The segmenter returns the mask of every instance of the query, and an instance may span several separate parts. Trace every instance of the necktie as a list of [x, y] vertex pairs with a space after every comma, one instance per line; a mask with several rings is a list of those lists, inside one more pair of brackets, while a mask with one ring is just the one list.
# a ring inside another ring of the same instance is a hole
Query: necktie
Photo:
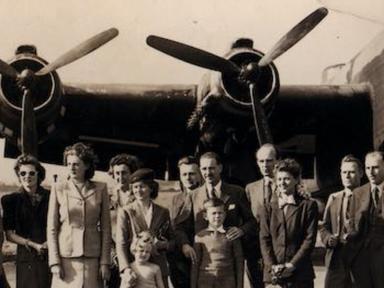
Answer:
[[264, 188], [264, 200], [265, 204], [269, 204], [271, 200], [272, 194], [272, 185], [271, 181], [269, 181], [265, 183]]
[[345, 197], [347, 198], [346, 203], [345, 216], [346, 220], [352, 219], [351, 218], [351, 206], [352, 194], [350, 194]]
[[373, 192], [373, 199], [375, 207], [376, 208], [378, 208], [379, 200], [379, 189], [376, 187], [375, 187], [372, 192]]
[[215, 199], [218, 198], [217, 195], [217, 193], [214, 187], [213, 186], [211, 190], [210, 197], [211, 199]]

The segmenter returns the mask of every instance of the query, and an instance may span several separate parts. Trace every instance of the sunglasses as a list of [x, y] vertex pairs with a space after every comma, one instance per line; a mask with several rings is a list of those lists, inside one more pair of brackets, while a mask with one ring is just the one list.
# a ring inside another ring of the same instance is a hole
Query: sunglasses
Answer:
[[28, 171], [30, 172], [24, 171], [22, 171], [18, 174], [23, 177], [27, 175], [32, 176], [34, 176], [38, 173], [35, 171]]

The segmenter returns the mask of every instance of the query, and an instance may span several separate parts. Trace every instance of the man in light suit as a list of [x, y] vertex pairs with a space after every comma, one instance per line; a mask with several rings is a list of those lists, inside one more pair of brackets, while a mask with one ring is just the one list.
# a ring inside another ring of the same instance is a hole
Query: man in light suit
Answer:
[[[180, 159], [178, 162], [180, 185], [181, 191], [172, 198], [172, 204], [169, 209], [170, 211], [171, 221], [174, 227], [188, 218], [192, 210], [192, 203], [190, 198], [192, 191], [200, 186], [202, 182], [202, 178], [200, 173], [197, 159], [191, 156], [187, 156]], [[180, 249], [168, 254], [168, 260], [170, 271], [170, 275], [171, 281], [174, 287], [188, 288], [190, 285], [190, 259], [188, 259], [182, 254]], [[193, 239], [193, 233], [189, 233], [189, 238], [191, 242]], [[194, 251], [190, 252], [194, 254]]]
[[340, 173], [341, 178], [344, 189], [330, 195], [324, 214], [323, 222], [319, 230], [321, 238], [327, 249], [325, 260], [325, 264], [327, 268], [327, 272], [325, 280], [325, 288], [330, 288], [334, 287], [347, 288], [352, 287], [352, 280], [350, 268], [352, 262], [357, 253], [353, 240], [355, 233], [353, 225], [353, 216], [351, 213], [353, 204], [352, 200], [353, 190], [360, 186], [361, 179], [363, 175], [363, 168], [361, 163], [358, 159], [351, 155], [347, 155], [342, 159]]
[[357, 287], [372, 288], [376, 288], [383, 287], [384, 279], [384, 205], [383, 201], [384, 171], [384, 161], [383, 152], [375, 151], [367, 154], [365, 158], [365, 170], [369, 183], [356, 189], [353, 194], [353, 199], [356, 204], [354, 208], [354, 222], [356, 231], [359, 231], [359, 236], [360, 250], [353, 263], [352, 270]]
[[225, 208], [227, 211], [224, 227], [228, 228], [226, 237], [230, 240], [241, 239], [243, 244], [246, 244], [248, 237], [255, 234], [256, 226], [256, 221], [252, 214], [252, 212], [244, 191], [241, 187], [223, 182], [221, 179], [221, 173], [223, 169], [221, 160], [217, 154], [212, 152], [207, 152], [200, 157], [200, 170], [206, 183], [192, 192], [191, 198], [193, 208], [189, 218], [177, 227], [180, 242], [184, 255], [194, 261], [196, 260], [187, 231], [193, 230], [193, 233], [196, 234], [207, 227], [208, 223], [204, 216], [204, 201], [210, 198], [220, 198], [225, 204]]
[[[260, 214], [262, 209], [265, 205], [270, 203], [275, 188], [274, 179], [273, 181], [274, 166], [277, 160], [277, 152], [275, 147], [271, 144], [265, 144], [260, 147], [256, 153], [257, 164], [261, 173], [263, 178], [257, 181], [248, 184], [245, 189], [248, 200], [250, 201], [252, 212], [257, 221], [258, 227], [260, 222]], [[254, 247], [248, 250], [252, 255], [247, 261], [246, 270], [248, 278], [253, 288], [260, 287], [264, 287], [263, 277], [262, 260], [259, 243], [259, 238], [257, 235], [254, 240], [249, 242], [254, 243]]]

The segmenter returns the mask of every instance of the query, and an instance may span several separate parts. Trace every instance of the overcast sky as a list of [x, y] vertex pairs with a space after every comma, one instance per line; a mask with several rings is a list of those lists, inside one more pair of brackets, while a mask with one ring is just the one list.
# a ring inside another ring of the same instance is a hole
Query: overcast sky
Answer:
[[[40, 56], [50, 61], [87, 38], [110, 27], [117, 27], [121, 33], [118, 37], [94, 53], [59, 70], [59, 74], [64, 82], [175, 84], [182, 83], [197, 83], [205, 70], [171, 58], [152, 49], [145, 44], [146, 35], [154, 34], [190, 44], [220, 55], [225, 53], [231, 42], [238, 37], [249, 37], [254, 39], [256, 49], [266, 52], [283, 35], [293, 26], [322, 4], [314, 0], [142, 0], [80, 0], [54, 1], [9, 0], [0, 2], [0, 34], [2, 38], [0, 49], [0, 58], [6, 60], [11, 58], [17, 45], [25, 43], [32, 43], [36, 45]], [[298, 44], [275, 61], [283, 84], [318, 84], [321, 78], [320, 74], [323, 68], [329, 65], [347, 61], [355, 55], [377, 34], [384, 29], [382, 25], [331, 11], [321, 24]], [[384, 19], [384, 0], [323, 0], [323, 2], [377, 19]]]

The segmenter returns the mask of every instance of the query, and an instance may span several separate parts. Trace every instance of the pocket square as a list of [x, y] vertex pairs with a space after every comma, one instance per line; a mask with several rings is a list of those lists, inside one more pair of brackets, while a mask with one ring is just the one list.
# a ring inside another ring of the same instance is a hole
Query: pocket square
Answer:
[[230, 204], [228, 208], [228, 210], [232, 210], [235, 209], [236, 205], [234, 204]]

